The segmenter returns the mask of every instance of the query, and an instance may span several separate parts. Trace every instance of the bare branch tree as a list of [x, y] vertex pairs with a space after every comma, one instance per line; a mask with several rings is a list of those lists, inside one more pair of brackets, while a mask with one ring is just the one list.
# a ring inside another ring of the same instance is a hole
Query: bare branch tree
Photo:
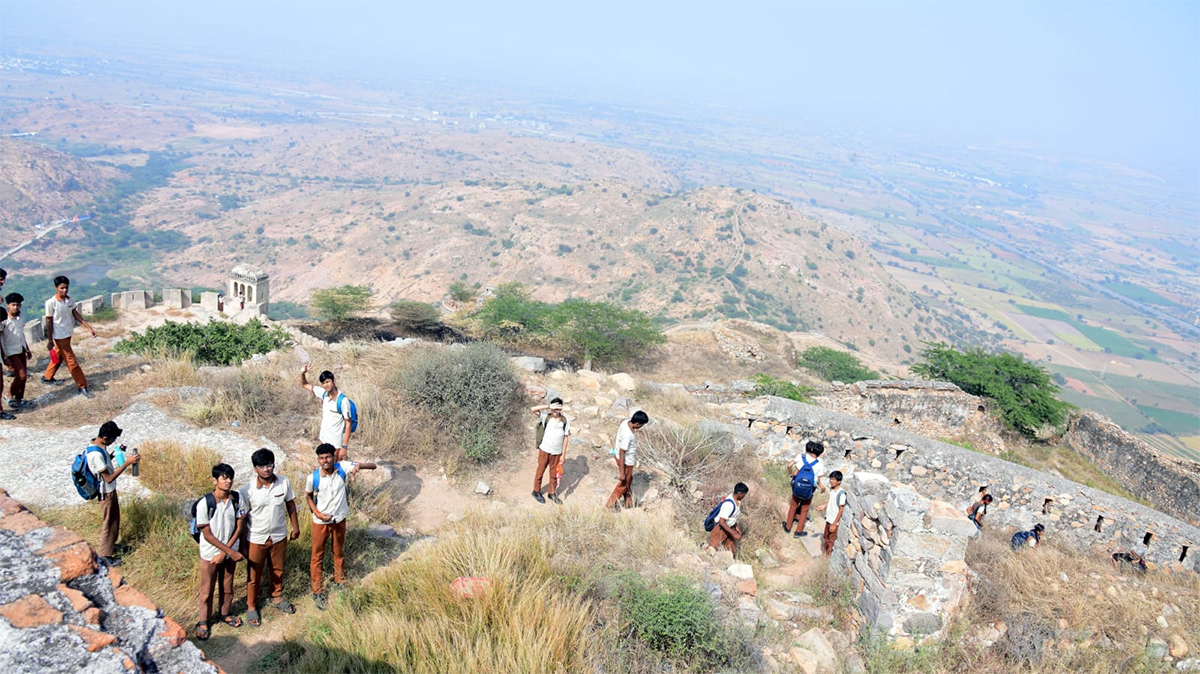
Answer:
[[700, 429], [693, 425], [682, 425], [668, 420], [651, 425], [639, 442], [639, 454], [645, 462], [665, 474], [670, 485], [681, 492], [685, 492], [689, 483], [698, 481], [717, 470], [728, 461], [731, 453], [723, 450], [721, 436]]

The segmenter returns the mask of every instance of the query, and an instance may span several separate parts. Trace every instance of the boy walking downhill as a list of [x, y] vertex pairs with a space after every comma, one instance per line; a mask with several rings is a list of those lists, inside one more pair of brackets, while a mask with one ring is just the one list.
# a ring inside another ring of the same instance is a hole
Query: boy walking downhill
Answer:
[[843, 476], [842, 472], [834, 470], [827, 476], [830, 488], [830, 498], [826, 507], [822, 551], [823, 555], [827, 557], [831, 555], [837, 536], [838, 529], [847, 501], [847, 494], [841, 487]]
[[740, 515], [740, 504], [747, 494], [749, 490], [746, 484], [740, 482], [735, 485], [732, 493], [722, 501], [716, 514], [714, 523], [708, 543], [708, 548], [714, 551], [721, 547], [723, 547], [732, 553], [736, 553], [736, 546], [742, 535], [738, 522]]
[[[28, 362], [32, 355], [27, 343], [24, 330], [25, 324], [21, 311], [24, 298], [18, 293], [10, 293], [5, 297], [6, 309], [6, 318], [0, 325], [0, 358], [15, 373], [9, 388], [8, 405], [13, 410], [32, 408], [33, 404], [24, 400], [25, 391], [28, 374]], [[8, 413], [0, 410], [0, 419], [14, 418]]]
[[634, 470], [637, 460], [637, 445], [636, 432], [649, 422], [649, 416], [643, 411], [639, 410], [634, 412], [630, 419], [622, 422], [617, 432], [615, 449], [617, 462], [620, 473], [618, 483], [609, 498], [605, 507], [620, 511], [617, 501], [623, 498], [625, 508], [633, 507], [632, 483]]
[[264, 448], [254, 452], [251, 458], [256, 477], [240, 489], [240, 500], [245, 503], [249, 518], [248, 551], [249, 579], [247, 593], [247, 620], [253, 628], [261, 625], [258, 597], [264, 569], [269, 561], [271, 605], [286, 613], [295, 613], [295, 607], [282, 596], [285, 553], [288, 541], [297, 539], [300, 533], [294, 492], [287, 477], [274, 474], [275, 458], [273, 452]]
[[81, 324], [95, 337], [97, 333], [92, 326], [83, 319], [74, 300], [69, 297], [69, 279], [65, 276], [59, 276], [54, 279], [56, 293], [45, 303], [45, 333], [47, 337], [49, 350], [58, 350], [58, 359], [51, 357], [50, 363], [43, 376], [43, 384], [58, 384], [54, 378], [61, 364], [65, 364], [75, 383], [81, 396], [91, 397], [87, 384], [87, 380], [72, 349], [71, 340], [76, 324]]
[[123, 433], [116, 423], [110, 420], [105, 422], [100, 428], [96, 437], [85, 451], [88, 469], [99, 478], [97, 499], [100, 501], [102, 520], [99, 543], [96, 550], [104, 563], [109, 566], [121, 566], [121, 560], [114, 558], [120, 526], [120, 510], [116, 486], [116, 480], [126, 469], [140, 461], [140, 454], [127, 454], [125, 463], [115, 468], [109, 449]]
[[548, 468], [550, 476], [547, 497], [560, 506], [563, 502], [557, 495], [557, 470], [564, 456], [571, 431], [568, 418], [563, 414], [563, 402], [561, 398], [553, 398], [548, 405], [532, 406], [531, 412], [540, 416], [538, 430], [535, 438], [538, 446], [538, 459], [532, 495], [540, 503], [546, 503], [541, 493], [542, 478]]
[[319, 610], [326, 610], [326, 598], [322, 590], [322, 568], [327, 544], [331, 539], [333, 551], [334, 584], [341, 587], [346, 581], [344, 566], [344, 546], [346, 527], [346, 518], [349, 512], [347, 479], [359, 470], [374, 470], [377, 466], [372, 462], [363, 462], [335, 461], [336, 448], [326, 442], [316, 448], [317, 459], [320, 467], [307, 477], [305, 489], [308, 506], [313, 516], [310, 568], [312, 591], [314, 602]]
[[823, 443], [811, 440], [806, 443], [805, 451], [788, 464], [788, 469], [792, 479], [792, 493], [790, 506], [786, 518], [782, 525], [785, 532], [791, 532], [793, 524], [798, 521], [793, 538], [809, 536], [804, 529], [808, 519], [808, 512], [816, 490], [825, 491], [825, 487], [821, 485], [821, 481], [826, 472], [826, 468], [820, 458], [824, 451]]
[[322, 402], [322, 416], [318, 442], [332, 445], [337, 449], [336, 457], [338, 461], [346, 460], [348, 453], [348, 445], [353, 428], [351, 421], [352, 417], [351, 409], [352, 403], [337, 387], [334, 375], [328, 370], [322, 371], [319, 376], [319, 385], [311, 385], [307, 380], [307, 374], [311, 369], [311, 363], [305, 363], [300, 372], [300, 384]]
[[245, 504], [238, 493], [233, 491], [234, 469], [226, 464], [220, 463], [212, 467], [213, 491], [196, 502], [194, 511], [198, 533], [200, 582], [197, 600], [198, 620], [195, 629], [196, 639], [207, 640], [211, 630], [214, 586], [218, 588], [218, 606], [220, 620], [231, 627], [238, 629], [244, 622], [232, 613], [236, 564], [243, 559], [239, 546], [247, 513]]
[[977, 530], [976, 535], [978, 536], [981, 532], [983, 519], [987, 512], [988, 505], [993, 501], [993, 497], [989, 494], [984, 493], [978, 500], [966, 509], [966, 513], [973, 524], [975, 524]]

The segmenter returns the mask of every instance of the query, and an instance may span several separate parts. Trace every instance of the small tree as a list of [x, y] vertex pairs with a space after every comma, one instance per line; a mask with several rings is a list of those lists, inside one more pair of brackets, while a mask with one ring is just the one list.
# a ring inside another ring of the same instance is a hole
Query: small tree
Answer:
[[485, 337], [491, 338], [510, 339], [523, 336], [539, 334], [543, 332], [549, 307], [544, 303], [532, 299], [527, 289], [520, 282], [508, 282], [498, 287], [493, 297], [486, 302], [476, 315], [479, 320]]
[[465, 283], [461, 281], [456, 281], [449, 287], [448, 291], [451, 298], [455, 301], [461, 304], [472, 301], [476, 295], [476, 290]]
[[645, 355], [647, 351], [665, 343], [666, 339], [659, 328], [648, 316], [637, 310], [623, 308], [607, 302], [594, 302], [578, 300], [567, 300], [553, 309], [549, 321], [551, 331], [571, 354], [582, 359], [589, 368], [593, 360], [604, 363], [617, 363], [634, 359]]
[[851, 383], [878, 378], [879, 374], [864, 366], [858, 358], [853, 355], [827, 347], [818, 346], [809, 348], [800, 354], [797, 362], [798, 366], [809, 370], [828, 381], [840, 381], [846, 383]]
[[314, 313], [324, 321], [342, 322], [370, 308], [372, 292], [368, 285], [345, 285], [339, 287], [313, 290], [311, 296], [311, 303]]
[[403, 329], [415, 332], [433, 332], [441, 328], [442, 324], [440, 311], [434, 305], [408, 300], [400, 300], [392, 303], [389, 307], [390, 316], [397, 326]]

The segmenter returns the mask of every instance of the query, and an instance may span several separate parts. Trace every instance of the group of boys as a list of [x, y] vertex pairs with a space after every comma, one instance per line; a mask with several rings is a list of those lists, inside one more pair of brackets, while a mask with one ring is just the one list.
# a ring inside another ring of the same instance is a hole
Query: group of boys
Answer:
[[[66, 365], [82, 397], [91, 397], [86, 378], [73, 350], [71, 342], [76, 325], [83, 325], [95, 338], [96, 332], [84, 318], [69, 293], [70, 280], [64, 276], [54, 278], [55, 294], [45, 302], [45, 332], [50, 361], [42, 378], [43, 384], [54, 385], [61, 383], [54, 378], [60, 367]], [[25, 334], [25, 319], [22, 313], [23, 295], [14, 292], [4, 296], [5, 311], [0, 326], [0, 359], [12, 374], [7, 403], [11, 411], [33, 408], [35, 403], [24, 399], [28, 375], [28, 365], [33, 356]], [[15, 419], [14, 415], [0, 406], [0, 419]], [[7, 272], [0, 268], [0, 290], [7, 279]], [[3, 383], [0, 377], [0, 394], [3, 394]]]

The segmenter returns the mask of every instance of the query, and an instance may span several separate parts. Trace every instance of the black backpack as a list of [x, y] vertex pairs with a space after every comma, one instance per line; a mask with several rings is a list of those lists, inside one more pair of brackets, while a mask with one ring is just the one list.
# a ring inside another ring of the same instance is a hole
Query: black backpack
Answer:
[[[189, 532], [191, 536], [196, 542], [200, 541], [201, 533], [197, 526], [197, 508], [202, 501], [206, 503], [207, 514], [210, 521], [215, 513], [216, 505], [216, 499], [214, 493], [210, 492], [194, 501], [190, 508], [190, 519]], [[239, 492], [231, 490], [230, 494], [235, 512], [239, 509]]]

